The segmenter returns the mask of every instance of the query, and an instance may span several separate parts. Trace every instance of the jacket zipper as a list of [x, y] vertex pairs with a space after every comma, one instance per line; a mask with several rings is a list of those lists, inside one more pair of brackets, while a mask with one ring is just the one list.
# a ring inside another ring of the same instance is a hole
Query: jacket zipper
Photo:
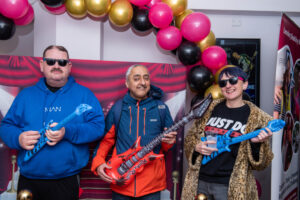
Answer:
[[[135, 134], [137, 134], [136, 138], [138, 138], [139, 132], [139, 105], [140, 101], [138, 101], [136, 105], [137, 107], [137, 133]], [[134, 180], [135, 178], [134, 183], [134, 197], [136, 197], [136, 174], [135, 176]]]
[[144, 112], [144, 126], [143, 131], [145, 137], [145, 131], [146, 121], [145, 117], [146, 119], [146, 108], [143, 108]]

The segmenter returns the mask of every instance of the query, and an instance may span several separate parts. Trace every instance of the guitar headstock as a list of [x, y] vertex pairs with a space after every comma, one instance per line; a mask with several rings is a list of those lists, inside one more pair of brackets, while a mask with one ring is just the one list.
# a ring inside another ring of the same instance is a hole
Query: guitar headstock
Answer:
[[77, 106], [75, 111], [76, 115], [80, 115], [86, 111], [93, 109], [91, 108], [93, 107], [87, 104], [79, 104], [81, 105]]
[[212, 96], [210, 93], [207, 97], [200, 101], [194, 104], [195, 105], [191, 108], [191, 112], [193, 112], [193, 115], [195, 119], [201, 118], [205, 112], [207, 110], [213, 99], [212, 100]]
[[276, 120], [272, 120], [269, 122], [267, 127], [273, 132], [276, 132], [283, 128], [284, 128], [285, 124], [285, 121], [280, 119], [274, 119]]

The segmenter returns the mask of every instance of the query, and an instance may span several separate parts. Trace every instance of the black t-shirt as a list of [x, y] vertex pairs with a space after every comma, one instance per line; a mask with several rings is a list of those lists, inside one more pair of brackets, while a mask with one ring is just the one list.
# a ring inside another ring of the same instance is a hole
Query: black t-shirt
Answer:
[[[224, 135], [228, 130], [233, 129], [231, 137], [236, 137], [245, 134], [245, 129], [248, 118], [250, 114], [250, 107], [246, 104], [241, 107], [237, 108], [228, 108], [224, 101], [217, 105], [212, 112], [212, 114], [206, 125], [205, 129], [205, 133], [212, 132], [220, 135]], [[199, 175], [199, 179], [208, 182], [215, 183], [228, 184], [238, 152], [239, 147], [240, 143], [229, 145], [231, 152], [223, 152], [206, 164], [201, 166]]]

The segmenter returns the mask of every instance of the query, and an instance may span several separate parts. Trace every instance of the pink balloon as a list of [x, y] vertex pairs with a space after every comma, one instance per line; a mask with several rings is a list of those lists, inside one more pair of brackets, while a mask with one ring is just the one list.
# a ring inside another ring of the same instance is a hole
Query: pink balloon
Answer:
[[204, 14], [200, 12], [197, 12], [187, 15], [185, 18], [182, 22], [181, 26], [181, 30], [182, 36], [188, 40], [193, 42], [197, 42], [203, 39], [208, 35], [210, 31], [211, 25], [209, 18]]
[[182, 38], [181, 34], [179, 29], [173, 26], [169, 26], [169, 27], [162, 29], [159, 30], [156, 37], [158, 43], [161, 48], [167, 50], [173, 50], [175, 49], [181, 44]]
[[1, 0], [0, 13], [2, 13], [2, 15], [12, 19], [17, 19], [23, 17], [27, 12], [29, 8], [29, 5], [28, 0]]
[[137, 6], [142, 6], [146, 5], [151, 1], [149, 0], [130, 0], [130, 4], [131, 3]]
[[202, 60], [203, 64], [211, 70], [211, 71], [219, 69], [227, 63], [227, 55], [224, 49], [218, 46], [210, 46], [202, 52]]
[[158, 28], [165, 28], [169, 26], [173, 18], [173, 13], [170, 7], [166, 4], [162, 2], [159, 2], [152, 6], [149, 11], [149, 19], [152, 25]]
[[65, 4], [60, 5], [62, 6], [56, 7], [50, 7], [46, 5], [45, 6], [46, 9], [53, 14], [58, 15], [65, 13], [66, 9]]
[[31, 23], [33, 21], [34, 17], [34, 11], [31, 5], [29, 5], [29, 8], [26, 14], [22, 17], [18, 19], [14, 19], [14, 23], [17, 25], [27, 25]]
[[161, 2], [161, 0], [152, 0], [146, 5], [149, 9], [150, 8], [157, 3]]

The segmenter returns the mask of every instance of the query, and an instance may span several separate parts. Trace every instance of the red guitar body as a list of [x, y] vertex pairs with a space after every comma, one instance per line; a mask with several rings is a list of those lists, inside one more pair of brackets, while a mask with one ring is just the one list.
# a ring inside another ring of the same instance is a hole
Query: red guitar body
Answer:
[[[165, 156], [162, 154], [154, 154], [153, 151], [152, 151], [142, 158], [141, 159], [136, 155], [142, 148], [140, 145], [140, 137], [138, 137], [138, 138], [134, 144], [132, 145], [130, 149], [123, 153], [115, 156], [110, 159], [106, 164], [110, 167], [112, 167], [110, 169], [106, 168], [105, 169], [106, 174], [112, 178], [112, 184], [115, 184], [120, 186], [129, 184], [134, 178], [134, 175], [143, 171], [144, 165], [158, 158], [161, 158]], [[130, 163], [134, 163], [125, 173], [121, 175], [120, 171], [119, 173], [119, 168], [120, 168], [122, 164], [127, 162], [129, 161]]]

